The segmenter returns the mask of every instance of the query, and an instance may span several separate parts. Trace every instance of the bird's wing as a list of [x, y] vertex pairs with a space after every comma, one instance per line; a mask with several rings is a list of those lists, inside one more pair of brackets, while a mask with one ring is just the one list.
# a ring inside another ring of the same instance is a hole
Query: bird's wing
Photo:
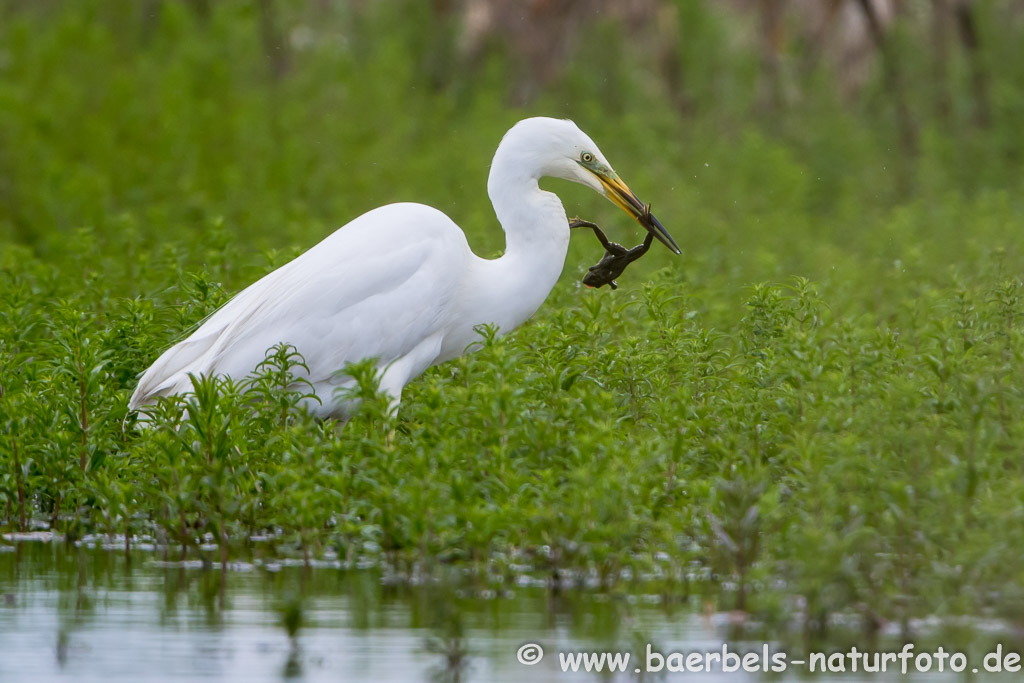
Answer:
[[303, 356], [314, 382], [329, 378], [348, 363], [375, 356], [383, 366], [403, 356], [444, 326], [471, 253], [462, 231], [444, 214], [422, 204], [391, 204], [360, 216], [302, 255], [246, 288], [211, 316], [193, 334], [164, 353], [143, 375], [129, 405], [135, 409], [158, 397], [189, 390], [189, 375], [224, 375], [239, 379], [249, 375], [264, 358], [268, 348], [280, 343], [292, 344]]

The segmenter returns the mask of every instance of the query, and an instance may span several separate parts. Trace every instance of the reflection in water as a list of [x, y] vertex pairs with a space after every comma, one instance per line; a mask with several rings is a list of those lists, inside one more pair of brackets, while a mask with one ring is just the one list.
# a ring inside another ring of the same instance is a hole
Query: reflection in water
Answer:
[[288, 597], [284, 600], [279, 608], [281, 619], [281, 623], [289, 640], [289, 653], [283, 671], [283, 678], [299, 678], [302, 674], [301, 650], [298, 636], [303, 620], [303, 599], [300, 593], [291, 592]]
[[[370, 681], [435, 681], [449, 683], [520, 681], [539, 683], [575, 680], [638, 681], [686, 679], [735, 683], [802, 680], [798, 675], [764, 678], [759, 674], [641, 674], [631, 665], [625, 673], [604, 676], [562, 673], [557, 653], [586, 650], [629, 652], [642, 665], [648, 643], [660, 652], [718, 650], [727, 639], [732, 650], [755, 650], [765, 641], [780, 649], [801, 645], [780, 643], [772, 633], [749, 622], [696, 613], [697, 602], [589, 591], [550, 591], [542, 587], [505, 584], [504, 590], [461, 578], [458, 584], [438, 580], [396, 581], [378, 572], [237, 563], [223, 574], [218, 563], [161, 563], [156, 554], [135, 550], [129, 564], [122, 553], [52, 543], [20, 543], [0, 550], [0, 680], [68, 680], [107, 683], [114, 677], [123, 680]], [[530, 667], [516, 661], [516, 652], [527, 643], [541, 644], [547, 656]], [[871, 681], [962, 681], [982, 678], [875, 675]], [[968, 632], [940, 631], [933, 635], [934, 644], [971, 643]], [[861, 636], [842, 633], [832, 647], [850, 647]]]
[[67, 662], [68, 646], [68, 642], [69, 640], [67, 631], [62, 628], [57, 631], [56, 652], [56, 661], [59, 667], [63, 669]]
[[443, 588], [430, 594], [429, 599], [432, 605], [432, 633], [425, 640], [425, 650], [439, 656], [442, 660], [432, 670], [432, 680], [438, 683], [462, 683], [469, 667], [469, 662], [464, 631], [464, 621], [461, 611], [455, 607], [456, 603], [450, 590]]

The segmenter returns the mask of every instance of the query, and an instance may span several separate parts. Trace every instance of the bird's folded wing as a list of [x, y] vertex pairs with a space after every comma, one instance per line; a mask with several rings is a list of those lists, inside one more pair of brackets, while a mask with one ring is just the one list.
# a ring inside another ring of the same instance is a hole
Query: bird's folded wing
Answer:
[[190, 385], [189, 375], [225, 375], [238, 379], [250, 375], [270, 347], [280, 343], [292, 344], [306, 360], [310, 381], [325, 381], [350, 362], [372, 357], [384, 365], [398, 359], [443, 326], [470, 251], [462, 231], [443, 214], [423, 205], [390, 205], [361, 216], [291, 262], [246, 288], [211, 316], [193, 334], [164, 353], [142, 377], [129, 405], [135, 409], [159, 396], [187, 391]]

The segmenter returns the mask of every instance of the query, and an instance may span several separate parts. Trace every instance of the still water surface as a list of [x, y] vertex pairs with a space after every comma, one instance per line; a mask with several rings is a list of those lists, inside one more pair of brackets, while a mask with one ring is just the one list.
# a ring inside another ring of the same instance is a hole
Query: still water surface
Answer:
[[[721, 615], [700, 615], [690, 611], [668, 611], [649, 600], [586, 592], [555, 595], [542, 587], [516, 586], [502, 596], [461, 591], [433, 583], [419, 586], [389, 582], [377, 571], [349, 571], [328, 567], [237, 565], [223, 577], [218, 569], [162, 564], [153, 552], [135, 552], [129, 565], [121, 553], [55, 543], [23, 542], [0, 546], [0, 681], [79, 681], [83, 682], [228, 680], [249, 681], [446, 681], [515, 682], [696, 680], [720, 683], [807, 680], [805, 675], [766, 676], [744, 673], [638, 675], [633, 670], [616, 676], [562, 672], [558, 665], [558, 651], [601, 650], [640, 651], [648, 641], [663, 652], [720, 649], [726, 641], [734, 651], [761, 650], [761, 641], [730, 639], [728, 619]], [[815, 680], [924, 682], [980, 680], [978, 676], [897, 675], [861, 674]], [[527, 667], [515, 659], [520, 646], [536, 641], [547, 653], [540, 663]], [[301, 614], [301, 623], [293, 640], [285, 623]]]

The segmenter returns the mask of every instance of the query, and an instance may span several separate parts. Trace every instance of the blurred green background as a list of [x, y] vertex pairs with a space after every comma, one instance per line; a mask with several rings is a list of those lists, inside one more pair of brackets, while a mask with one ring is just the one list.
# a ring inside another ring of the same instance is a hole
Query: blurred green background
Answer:
[[[152, 245], [209, 241], [212, 222], [250, 249], [303, 248], [365, 210], [392, 201], [420, 201], [439, 207], [465, 228], [477, 249], [491, 255], [503, 245], [484, 190], [490, 156], [507, 127], [529, 114], [569, 117], [590, 133], [640, 196], [651, 202], [694, 259], [712, 259], [733, 284], [796, 274], [825, 278], [833, 267], [882, 268], [911, 250], [932, 269], [1014, 237], [998, 217], [1013, 209], [1021, 188], [1024, 14], [1015, 2], [868, 3], [880, 33], [874, 37], [861, 2], [473, 1], [291, 2], [167, 1], [5, 2], [3, 6], [0, 102], [0, 238], [47, 259], [67, 249], [67, 237], [83, 226], [115, 245], [129, 239]], [[559, 186], [569, 212], [636, 231], [590, 192]], [[569, 269], [589, 259], [574, 251]]]

